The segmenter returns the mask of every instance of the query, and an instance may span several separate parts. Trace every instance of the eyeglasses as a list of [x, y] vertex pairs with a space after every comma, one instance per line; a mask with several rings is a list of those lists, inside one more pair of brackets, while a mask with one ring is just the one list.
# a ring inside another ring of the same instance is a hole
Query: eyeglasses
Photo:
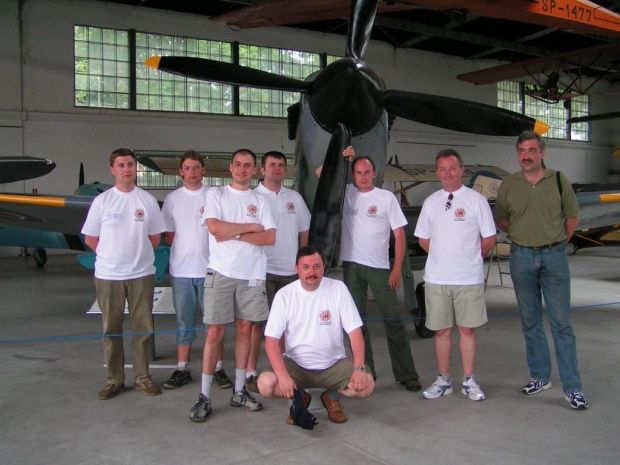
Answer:
[[198, 171], [202, 169], [203, 169], [203, 167], [199, 165], [195, 165], [197, 166], [188, 167], [190, 166], [184, 166], [183, 165], [182, 170], [187, 172], [188, 171]]
[[451, 192], [448, 197], [448, 199], [445, 206], [445, 210], [448, 211], [451, 207], [451, 202], [454, 196]]

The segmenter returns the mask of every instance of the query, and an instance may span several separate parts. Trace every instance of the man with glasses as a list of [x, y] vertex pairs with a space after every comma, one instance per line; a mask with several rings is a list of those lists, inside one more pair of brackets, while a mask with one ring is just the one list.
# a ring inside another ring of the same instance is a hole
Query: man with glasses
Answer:
[[505, 179], [499, 190], [494, 212], [498, 228], [508, 233], [511, 240], [510, 269], [521, 317], [521, 326], [525, 338], [527, 359], [530, 371], [530, 381], [521, 389], [524, 394], [533, 395], [551, 388], [551, 359], [543, 324], [542, 295], [544, 298], [555, 348], [556, 358], [565, 398], [573, 409], [583, 410], [589, 407], [583, 392], [578, 369], [575, 337], [570, 318], [570, 273], [565, 248], [578, 222], [578, 203], [571, 185], [564, 175], [544, 166], [545, 142], [540, 135], [530, 132], [523, 132], [517, 139], [517, 157], [522, 170]]
[[434, 344], [439, 374], [436, 381], [422, 393], [424, 398], [432, 399], [453, 393], [450, 374], [451, 334], [455, 319], [460, 337], [460, 348], [463, 374], [461, 393], [471, 400], [480, 401], [486, 397], [474, 378], [473, 372], [476, 353], [476, 338], [475, 329], [488, 322], [484, 293], [483, 259], [496, 243], [496, 230], [491, 210], [484, 196], [465, 186], [461, 182], [464, 171], [463, 160], [456, 150], [446, 149], [439, 152], [436, 157], [436, 171], [443, 188], [425, 199], [416, 227], [415, 234], [419, 239], [419, 244], [428, 254], [424, 277], [425, 283], [426, 327], [435, 331]]
[[[204, 284], [209, 255], [208, 232], [204, 224], [204, 208], [209, 188], [202, 183], [205, 172], [205, 166], [203, 156], [190, 149], [181, 158], [179, 173], [184, 182], [183, 186], [169, 194], [166, 198], [162, 209], [167, 231], [165, 235], [167, 241], [171, 246], [169, 269], [177, 326], [177, 368], [169, 379], [162, 386], [167, 389], [177, 389], [192, 381], [189, 365], [192, 344], [196, 338], [195, 324], [197, 306], [204, 315]], [[212, 383], [221, 388], [231, 388], [232, 384], [222, 367], [222, 344], [217, 366]]]
[[[406, 248], [404, 227], [407, 221], [393, 193], [373, 186], [376, 175], [374, 163], [369, 157], [362, 156], [354, 159], [351, 164], [355, 185], [347, 185], [343, 215], [340, 258], [343, 262], [343, 273], [344, 281], [352, 295], [363, 320], [367, 317], [367, 292], [369, 287], [375, 297], [382, 315], [394, 378], [408, 390], [417, 391], [421, 389], [405, 326], [400, 314], [400, 306], [397, 299], [396, 290], [401, 285], [402, 273], [402, 265]], [[373, 354], [367, 320], [362, 327], [365, 345], [365, 360], [372, 370], [372, 374], [376, 377]], [[390, 270], [389, 251], [390, 232], [394, 233], [395, 240], [394, 264]], [[344, 157], [354, 158], [356, 152], [349, 146], [343, 153]]]

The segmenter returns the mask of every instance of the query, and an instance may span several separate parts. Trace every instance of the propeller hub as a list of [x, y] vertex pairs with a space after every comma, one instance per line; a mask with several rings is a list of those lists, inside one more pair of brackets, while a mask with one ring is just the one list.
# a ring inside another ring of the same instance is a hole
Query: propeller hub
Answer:
[[312, 90], [308, 99], [310, 109], [314, 118], [322, 128], [332, 133], [337, 123], [341, 123], [350, 129], [353, 135], [363, 134], [373, 128], [383, 115], [382, 95], [385, 90], [385, 85], [381, 78], [363, 61], [353, 58], [344, 58], [331, 64], [316, 76], [312, 84]]

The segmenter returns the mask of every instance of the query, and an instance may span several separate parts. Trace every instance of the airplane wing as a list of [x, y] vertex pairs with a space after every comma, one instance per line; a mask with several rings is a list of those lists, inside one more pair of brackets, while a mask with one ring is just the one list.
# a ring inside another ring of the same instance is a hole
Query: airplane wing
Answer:
[[[440, 182], [436, 172], [436, 166], [433, 164], [414, 164], [416, 165], [402, 164], [395, 165], [391, 164], [387, 164], [384, 169], [383, 182]], [[509, 175], [510, 173], [502, 169], [495, 166], [483, 165], [465, 165], [465, 172], [462, 178], [463, 184], [468, 184], [471, 179], [478, 173], [483, 172], [489, 172], [494, 174], [503, 178]]]
[[0, 224], [31, 228], [67, 234], [79, 235], [92, 201], [93, 197], [67, 196], [54, 196], [0, 193]]
[[620, 67], [618, 63], [620, 59], [620, 43], [613, 42], [546, 57], [535, 58], [514, 63], [458, 75], [457, 79], [479, 85], [514, 79], [520, 77], [541, 74], [548, 74], [561, 70], [582, 69], [595, 67], [608, 72], [614, 70], [620, 73]]
[[[139, 155], [137, 161], [147, 167], [166, 175], [177, 175], [179, 170], [181, 155]], [[206, 169], [205, 177], [231, 178], [230, 168], [230, 156], [220, 158], [214, 157], [204, 157]], [[292, 163], [288, 163], [285, 177], [288, 179], [293, 179], [295, 174], [295, 168]], [[254, 178], [261, 178], [260, 170], [258, 170]], [[257, 160], [257, 165], [260, 168], [260, 160]]]
[[[563, 30], [587, 34], [594, 34], [616, 38], [620, 36], [620, 15], [587, 0], [492, 0], [401, 0], [395, 2], [381, 1], [378, 9], [379, 13], [417, 8], [443, 11], [450, 10], [464, 10], [471, 15], [530, 23]], [[338, 18], [347, 18], [350, 7], [350, 0], [268, 0], [212, 18], [215, 21], [241, 28], [251, 28], [291, 24]]]
[[31, 157], [0, 157], [0, 184], [8, 183], [30, 179], [34, 179], [47, 174], [53, 170], [56, 166], [54, 162], [48, 159]]
[[620, 200], [620, 185], [616, 184], [573, 184], [580, 208], [579, 217], [579, 222], [576, 231], [582, 231], [597, 228], [601, 228], [620, 223], [620, 207], [618, 203]]

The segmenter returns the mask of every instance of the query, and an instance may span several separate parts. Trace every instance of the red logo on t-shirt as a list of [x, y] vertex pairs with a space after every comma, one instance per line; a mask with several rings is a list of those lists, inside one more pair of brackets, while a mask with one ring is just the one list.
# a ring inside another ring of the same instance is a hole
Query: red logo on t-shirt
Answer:
[[137, 208], [134, 214], [135, 218], [135, 221], [144, 221], [145, 213], [144, 215], [144, 210]]
[[296, 213], [295, 208], [295, 206], [293, 202], [288, 202], [286, 205], [287, 214], [294, 214]]
[[247, 206], [247, 216], [256, 217], [258, 209], [257, 205], [251, 204]]
[[368, 208], [368, 216], [372, 217], [376, 217], [378, 211], [378, 207], [374, 205]]
[[204, 206], [201, 206], [199, 210], [199, 216], [202, 217], [204, 213]]
[[320, 312], [319, 317], [319, 324], [322, 325], [331, 325], [332, 321], [331, 312], [328, 310], [324, 310]]
[[466, 212], [464, 208], [457, 208], [454, 213], [455, 219], [455, 221], [464, 221]]

